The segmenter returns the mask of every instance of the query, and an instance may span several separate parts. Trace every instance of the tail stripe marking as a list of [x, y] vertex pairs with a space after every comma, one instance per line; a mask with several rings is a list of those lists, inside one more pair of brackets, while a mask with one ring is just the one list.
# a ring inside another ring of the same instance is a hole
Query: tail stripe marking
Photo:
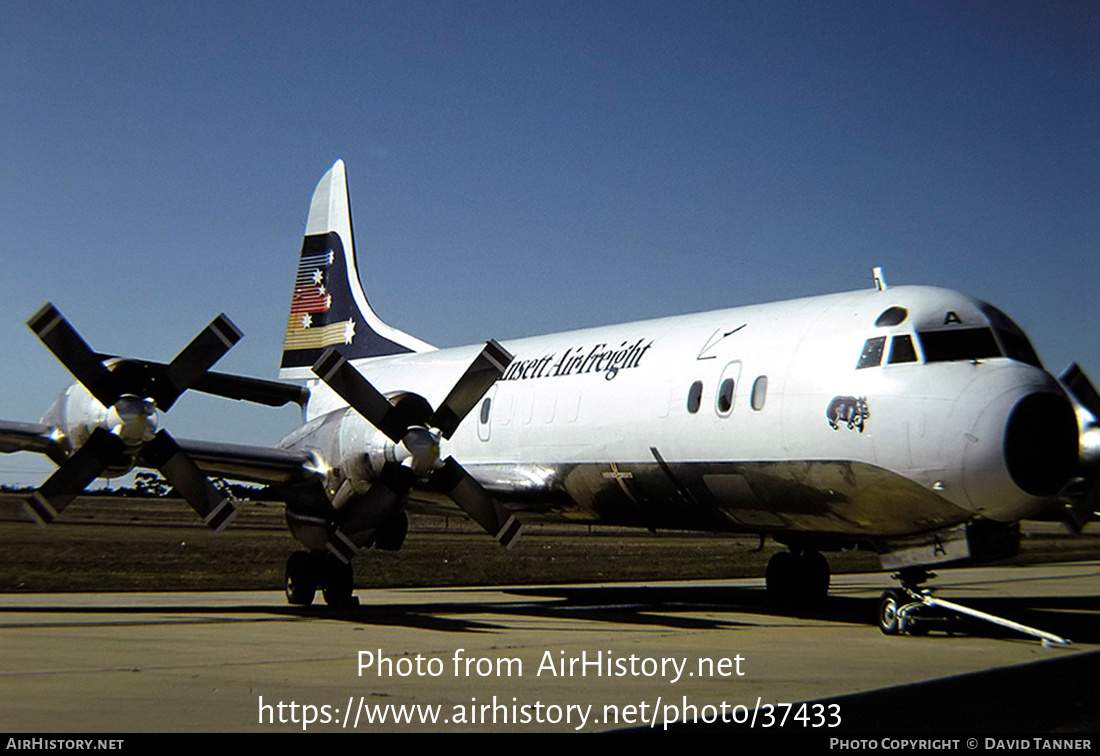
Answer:
[[330, 250], [323, 253], [304, 255], [300, 258], [283, 350], [317, 349], [337, 344], [349, 344], [354, 336], [354, 319], [315, 327], [313, 317], [328, 312], [332, 305], [332, 296], [326, 290], [325, 273], [334, 260], [334, 252]]

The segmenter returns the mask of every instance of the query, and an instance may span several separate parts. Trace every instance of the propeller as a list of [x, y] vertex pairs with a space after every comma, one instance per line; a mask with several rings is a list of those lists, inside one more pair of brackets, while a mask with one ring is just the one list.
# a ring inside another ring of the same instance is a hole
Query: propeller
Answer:
[[28, 326], [84, 387], [107, 410], [106, 427], [96, 427], [89, 436], [27, 500], [26, 508], [42, 525], [52, 522], [93, 480], [121, 459], [140, 459], [143, 464], [158, 469], [213, 530], [220, 531], [236, 514], [230, 500], [217, 490], [167, 432], [156, 428], [159, 411], [167, 411], [182, 394], [205, 376], [207, 372], [243, 335], [224, 313], [218, 316], [165, 367], [122, 360], [106, 365], [52, 303], [48, 303], [27, 321]]
[[430, 485], [443, 491], [478, 524], [508, 549], [514, 545], [522, 529], [521, 524], [452, 457], [440, 461], [439, 438], [450, 439], [462, 421], [501, 375], [514, 357], [498, 343], [490, 340], [435, 410], [421, 397], [409, 393], [392, 403], [331, 346], [313, 366], [313, 372], [338, 394], [365, 419], [394, 442], [403, 459], [385, 463], [377, 479], [340, 523], [329, 543], [329, 548], [346, 562], [361, 548], [372, 541], [378, 525], [386, 515], [405, 501], [417, 480], [426, 477]]
[[1080, 479], [1072, 483], [1072, 490], [1063, 497], [1068, 499], [1065, 510], [1065, 524], [1074, 533], [1079, 533], [1100, 507], [1100, 394], [1078, 363], [1074, 363], [1059, 378], [1060, 382], [1078, 405], [1092, 415], [1092, 421], [1085, 423], [1081, 436], [1079, 469]]

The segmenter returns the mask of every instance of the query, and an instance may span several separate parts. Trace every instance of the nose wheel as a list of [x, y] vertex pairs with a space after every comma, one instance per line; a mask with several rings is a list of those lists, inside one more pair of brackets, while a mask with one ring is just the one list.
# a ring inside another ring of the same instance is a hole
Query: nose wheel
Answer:
[[919, 635], [926, 633], [926, 627], [917, 620], [915, 609], [923, 604], [920, 599], [914, 599], [906, 589], [889, 589], [883, 593], [879, 601], [878, 614], [878, 624], [882, 633], [888, 635], [897, 635], [906, 634]]

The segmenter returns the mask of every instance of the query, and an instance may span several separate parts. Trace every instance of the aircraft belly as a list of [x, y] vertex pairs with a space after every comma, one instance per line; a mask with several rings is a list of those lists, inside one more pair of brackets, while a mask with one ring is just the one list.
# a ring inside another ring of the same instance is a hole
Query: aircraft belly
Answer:
[[519, 512], [539, 513], [576, 521], [657, 529], [694, 529], [718, 531], [772, 533], [789, 531], [865, 537], [900, 535], [931, 530], [967, 521], [969, 513], [907, 478], [870, 464], [831, 460], [767, 462], [664, 462], [657, 451], [654, 462], [611, 464], [569, 464], [532, 466], [526, 473], [510, 468], [510, 481], [482, 466], [471, 470], [497, 497]]

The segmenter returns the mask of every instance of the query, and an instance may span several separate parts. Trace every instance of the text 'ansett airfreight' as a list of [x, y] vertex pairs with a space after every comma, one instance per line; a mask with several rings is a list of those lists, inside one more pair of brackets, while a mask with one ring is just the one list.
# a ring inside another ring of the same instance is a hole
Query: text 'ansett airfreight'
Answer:
[[606, 343], [597, 344], [590, 349], [586, 347], [569, 348], [559, 356], [557, 352], [530, 359], [515, 359], [499, 380], [510, 381], [546, 378], [593, 373], [603, 373], [606, 380], [613, 380], [619, 371], [638, 367], [642, 358], [654, 342], [642, 344], [647, 340], [642, 338], [634, 342], [624, 341], [616, 348], [609, 348]]

